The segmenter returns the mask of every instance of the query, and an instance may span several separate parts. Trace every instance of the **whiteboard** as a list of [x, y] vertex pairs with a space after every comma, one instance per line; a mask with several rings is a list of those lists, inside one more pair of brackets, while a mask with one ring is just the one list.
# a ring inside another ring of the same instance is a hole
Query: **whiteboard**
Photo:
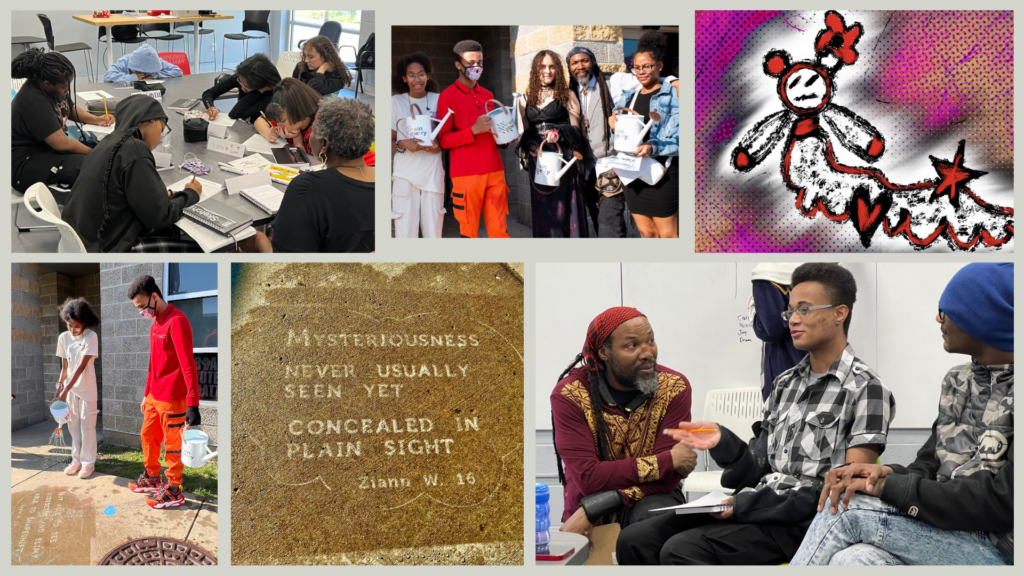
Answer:
[[[650, 320], [659, 346], [659, 363], [685, 374], [692, 385], [692, 412], [695, 419], [702, 414], [707, 390], [760, 386], [761, 344], [752, 331], [747, 302], [751, 293], [750, 275], [755, 263], [574, 263], [538, 263], [536, 305], [536, 429], [550, 429], [550, 396], [559, 375], [583, 348], [587, 327], [594, 316], [609, 307], [623, 305], [639, 308]], [[898, 264], [846, 263], [858, 283], [858, 296], [853, 309], [849, 340], [859, 357], [878, 372], [896, 396], [897, 408], [893, 428], [929, 428], [936, 414], [939, 385], [947, 369], [966, 360], [944, 352], [935, 318], [938, 298], [949, 279], [964, 264]]]

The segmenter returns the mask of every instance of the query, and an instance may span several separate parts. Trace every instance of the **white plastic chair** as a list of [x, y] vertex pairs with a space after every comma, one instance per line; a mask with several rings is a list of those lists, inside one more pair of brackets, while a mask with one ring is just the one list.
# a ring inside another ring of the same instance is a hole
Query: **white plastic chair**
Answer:
[[[752, 424], [763, 416], [763, 403], [760, 388], [738, 388], [736, 389], [713, 390], [707, 393], [702, 421], [716, 422], [720, 426], [724, 426], [741, 438], [750, 437]], [[688, 492], [707, 493], [717, 491], [729, 491], [721, 486], [722, 471], [709, 471], [710, 460], [708, 451], [704, 451], [705, 470], [692, 472], [684, 481], [684, 491]]]
[[295, 66], [302, 60], [304, 54], [300, 51], [285, 51], [280, 53], [276, 66], [282, 79], [292, 77]]
[[[47, 186], [42, 183], [37, 183], [28, 188], [24, 196], [23, 204], [35, 217], [55, 225], [61, 236], [57, 251], [59, 253], [87, 253], [86, 248], [73, 228], [61, 219], [59, 208], [53, 196]], [[38, 211], [33, 203], [38, 204]]]

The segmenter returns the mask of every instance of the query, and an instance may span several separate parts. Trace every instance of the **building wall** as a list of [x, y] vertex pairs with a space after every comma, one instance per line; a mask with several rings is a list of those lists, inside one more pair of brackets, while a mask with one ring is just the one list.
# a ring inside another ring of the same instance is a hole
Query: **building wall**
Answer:
[[589, 48], [595, 55], [602, 70], [606, 72], [627, 72], [624, 62], [622, 26], [511, 26], [511, 56], [513, 60], [513, 71], [515, 92], [526, 93], [533, 59], [540, 50], [552, 50], [562, 56], [561, 62], [568, 73], [565, 57], [570, 50], [578, 46]]
[[[454, 45], [461, 40], [472, 39], [481, 43], [484, 53], [484, 69], [479, 84], [494, 93], [494, 98], [506, 105], [511, 105], [513, 91], [510, 29], [506, 26], [394, 26], [392, 30], [392, 70], [400, 57], [413, 52], [422, 51], [431, 58], [434, 69], [434, 77], [442, 91], [453, 84], [459, 76], [454, 64], [456, 57], [453, 52]], [[530, 207], [529, 188], [524, 176], [521, 185], [517, 183], [522, 173], [513, 147], [501, 151], [506, 180], [511, 192], [509, 196], [509, 211], [517, 220], [526, 224], [530, 223]], [[450, 180], [446, 185], [450, 191]]]
[[42, 363], [43, 353], [39, 278], [37, 265], [12, 263], [11, 383], [12, 399], [11, 431], [15, 431], [44, 421], [49, 418], [46, 399]]
[[[99, 273], [72, 279], [60, 273], [50, 272], [40, 276], [40, 302], [42, 311], [41, 320], [43, 336], [42, 344], [43, 348], [42, 364], [45, 383], [53, 384], [59, 380], [62, 363], [60, 358], [56, 356], [57, 338], [67, 328], [59, 317], [61, 304], [69, 298], [85, 297], [99, 314], [101, 308], [99, 282]], [[102, 327], [95, 327], [94, 330], [100, 338], [100, 356], [94, 361], [95, 366], [98, 395], [98, 408], [103, 411], [102, 376], [103, 346]]]

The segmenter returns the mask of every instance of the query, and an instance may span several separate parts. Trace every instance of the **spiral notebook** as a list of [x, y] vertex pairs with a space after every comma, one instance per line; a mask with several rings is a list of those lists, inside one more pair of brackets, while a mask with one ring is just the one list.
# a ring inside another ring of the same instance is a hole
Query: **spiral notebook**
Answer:
[[270, 215], [276, 215], [284, 198], [284, 193], [269, 184], [241, 190], [240, 195]]

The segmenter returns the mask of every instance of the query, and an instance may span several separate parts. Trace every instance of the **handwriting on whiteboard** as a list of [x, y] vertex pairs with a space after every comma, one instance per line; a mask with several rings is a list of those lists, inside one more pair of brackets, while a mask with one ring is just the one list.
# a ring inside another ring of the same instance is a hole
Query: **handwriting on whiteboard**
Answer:
[[740, 315], [737, 317], [738, 323], [737, 333], [740, 343], [747, 343], [753, 341], [752, 326], [752, 318], [748, 315]]

